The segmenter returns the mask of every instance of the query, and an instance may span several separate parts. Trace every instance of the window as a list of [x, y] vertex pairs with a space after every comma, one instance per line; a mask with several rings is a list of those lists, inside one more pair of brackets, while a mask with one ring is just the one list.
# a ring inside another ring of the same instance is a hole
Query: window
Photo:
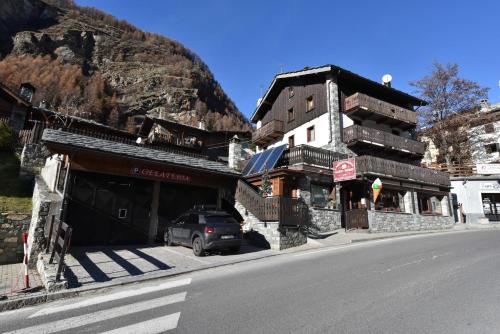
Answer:
[[314, 100], [312, 95], [310, 96], [306, 99], [306, 112], [309, 112], [313, 110], [314, 108]]
[[392, 212], [405, 212], [404, 197], [406, 192], [384, 188], [383, 188], [375, 204], [375, 210], [385, 211]]
[[491, 143], [493, 144], [488, 144], [484, 146], [485, 148], [486, 153], [489, 154], [493, 153], [498, 152], [498, 144], [496, 143]]
[[289, 98], [292, 98], [294, 95], [294, 88], [292, 87], [288, 87], [288, 94]]
[[396, 130], [392, 130], [392, 132], [391, 130], [392, 134], [399, 136], [400, 135], [400, 131]]
[[294, 120], [294, 109], [293, 107], [289, 109], [288, 110], [288, 122], [290, 122]]
[[361, 126], [362, 125], [362, 121], [358, 120], [353, 120], [353, 122], [356, 126], [357, 125]]
[[294, 143], [294, 137], [293, 135], [289, 137], [288, 138], [288, 147], [291, 148], [295, 146]]
[[436, 214], [440, 215], [442, 214], [442, 210], [441, 201], [443, 197], [444, 196], [438, 196], [430, 194], [420, 193], [418, 193], [417, 196], [418, 201], [419, 211], [422, 214]]
[[311, 205], [314, 207], [334, 209], [338, 209], [338, 204], [336, 196], [336, 189], [329, 186], [320, 185], [316, 184], [311, 184]]
[[494, 125], [491, 123], [489, 124], [484, 125], [484, 132], [487, 133], [493, 133], [495, 132]]
[[315, 128], [316, 127], [312, 126], [308, 128], [307, 129], [307, 142], [310, 142], [315, 140]]

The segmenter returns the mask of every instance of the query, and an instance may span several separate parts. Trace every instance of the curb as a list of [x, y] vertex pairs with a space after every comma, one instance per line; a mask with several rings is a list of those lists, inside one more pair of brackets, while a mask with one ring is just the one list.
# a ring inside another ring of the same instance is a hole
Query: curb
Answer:
[[135, 284], [162, 279], [167, 278], [171, 278], [182, 275], [207, 270], [248, 262], [256, 261], [262, 259], [309, 251], [318, 249], [333, 248], [350, 244], [377, 240], [419, 235], [442, 234], [452, 232], [483, 231], [488, 229], [473, 229], [455, 230], [433, 231], [400, 235], [393, 235], [354, 240], [342, 244], [328, 245], [306, 249], [293, 251], [292, 249], [283, 250], [281, 253], [269, 254], [249, 259], [244, 259], [232, 262], [213, 265], [207, 265], [194, 269], [187, 270], [174, 273], [166, 273], [148, 276], [115, 282], [106, 283], [102, 285], [77, 288], [67, 291], [49, 292], [35, 293], [32, 295], [4, 301], [0, 298], [0, 312], [18, 309], [27, 306], [32, 306], [47, 302], [71, 297], [75, 297], [89, 293], [103, 291], [116, 287]]

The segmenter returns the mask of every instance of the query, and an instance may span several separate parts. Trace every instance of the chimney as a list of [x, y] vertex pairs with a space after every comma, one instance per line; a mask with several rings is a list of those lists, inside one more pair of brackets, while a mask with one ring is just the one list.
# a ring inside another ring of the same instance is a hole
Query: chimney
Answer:
[[205, 121], [202, 120], [198, 122], [198, 128], [202, 130], [206, 130], [206, 125]]
[[484, 99], [480, 101], [480, 110], [481, 112], [485, 112], [489, 111], [490, 108], [489, 103], [487, 99]]
[[26, 102], [31, 103], [32, 101], [33, 96], [36, 90], [36, 88], [29, 83], [22, 83], [20, 87], [20, 95]]
[[231, 139], [229, 144], [228, 157], [228, 167], [234, 169], [238, 169], [238, 163], [241, 159], [242, 155], [242, 146], [239, 138], [236, 134]]

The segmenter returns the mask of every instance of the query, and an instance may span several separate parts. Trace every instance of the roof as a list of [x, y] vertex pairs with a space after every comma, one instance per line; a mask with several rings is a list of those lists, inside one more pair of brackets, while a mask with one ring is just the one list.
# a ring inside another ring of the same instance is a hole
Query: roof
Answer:
[[66, 146], [77, 149], [93, 151], [111, 154], [165, 164], [217, 173], [224, 174], [236, 177], [240, 174], [224, 164], [206, 159], [190, 157], [179, 154], [156, 150], [139, 146], [121, 143], [72, 133], [59, 130], [47, 129], [43, 132], [42, 142]]
[[30, 107], [31, 105], [30, 103], [26, 101], [18, 94], [17, 94], [5, 85], [4, 84], [0, 82], [0, 91], [8, 98], [9, 98], [18, 104], [20, 104], [26, 107]]
[[282, 73], [276, 75], [271, 83], [264, 96], [259, 103], [256, 109], [250, 118], [252, 122], [257, 121], [256, 117], [264, 104], [264, 103], [268, 101], [270, 93], [279, 82], [285, 79], [310, 75], [325, 74], [335, 71], [340, 75], [351, 79], [358, 80], [383, 91], [396, 95], [406, 100], [416, 106], [427, 105], [427, 102], [423, 100], [394, 88], [384, 85], [335, 65], [330, 64], [312, 68], [305, 68], [301, 70]]

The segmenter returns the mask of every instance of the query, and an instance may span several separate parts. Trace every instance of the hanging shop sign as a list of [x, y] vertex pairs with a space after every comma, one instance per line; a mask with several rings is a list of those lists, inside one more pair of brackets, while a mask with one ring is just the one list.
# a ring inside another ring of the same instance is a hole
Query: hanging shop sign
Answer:
[[180, 174], [159, 170], [149, 168], [145, 168], [133, 167], [130, 171], [131, 175], [136, 176], [142, 177], [146, 177], [160, 179], [170, 181], [187, 182], [192, 181], [188, 175]]
[[378, 178], [372, 183], [372, 186], [374, 202], [376, 202], [377, 199], [383, 187], [382, 181]]
[[351, 159], [347, 159], [334, 162], [333, 165], [333, 174], [334, 182], [337, 182], [351, 180], [356, 178], [356, 167], [355, 160], [356, 159], [352, 158]]

